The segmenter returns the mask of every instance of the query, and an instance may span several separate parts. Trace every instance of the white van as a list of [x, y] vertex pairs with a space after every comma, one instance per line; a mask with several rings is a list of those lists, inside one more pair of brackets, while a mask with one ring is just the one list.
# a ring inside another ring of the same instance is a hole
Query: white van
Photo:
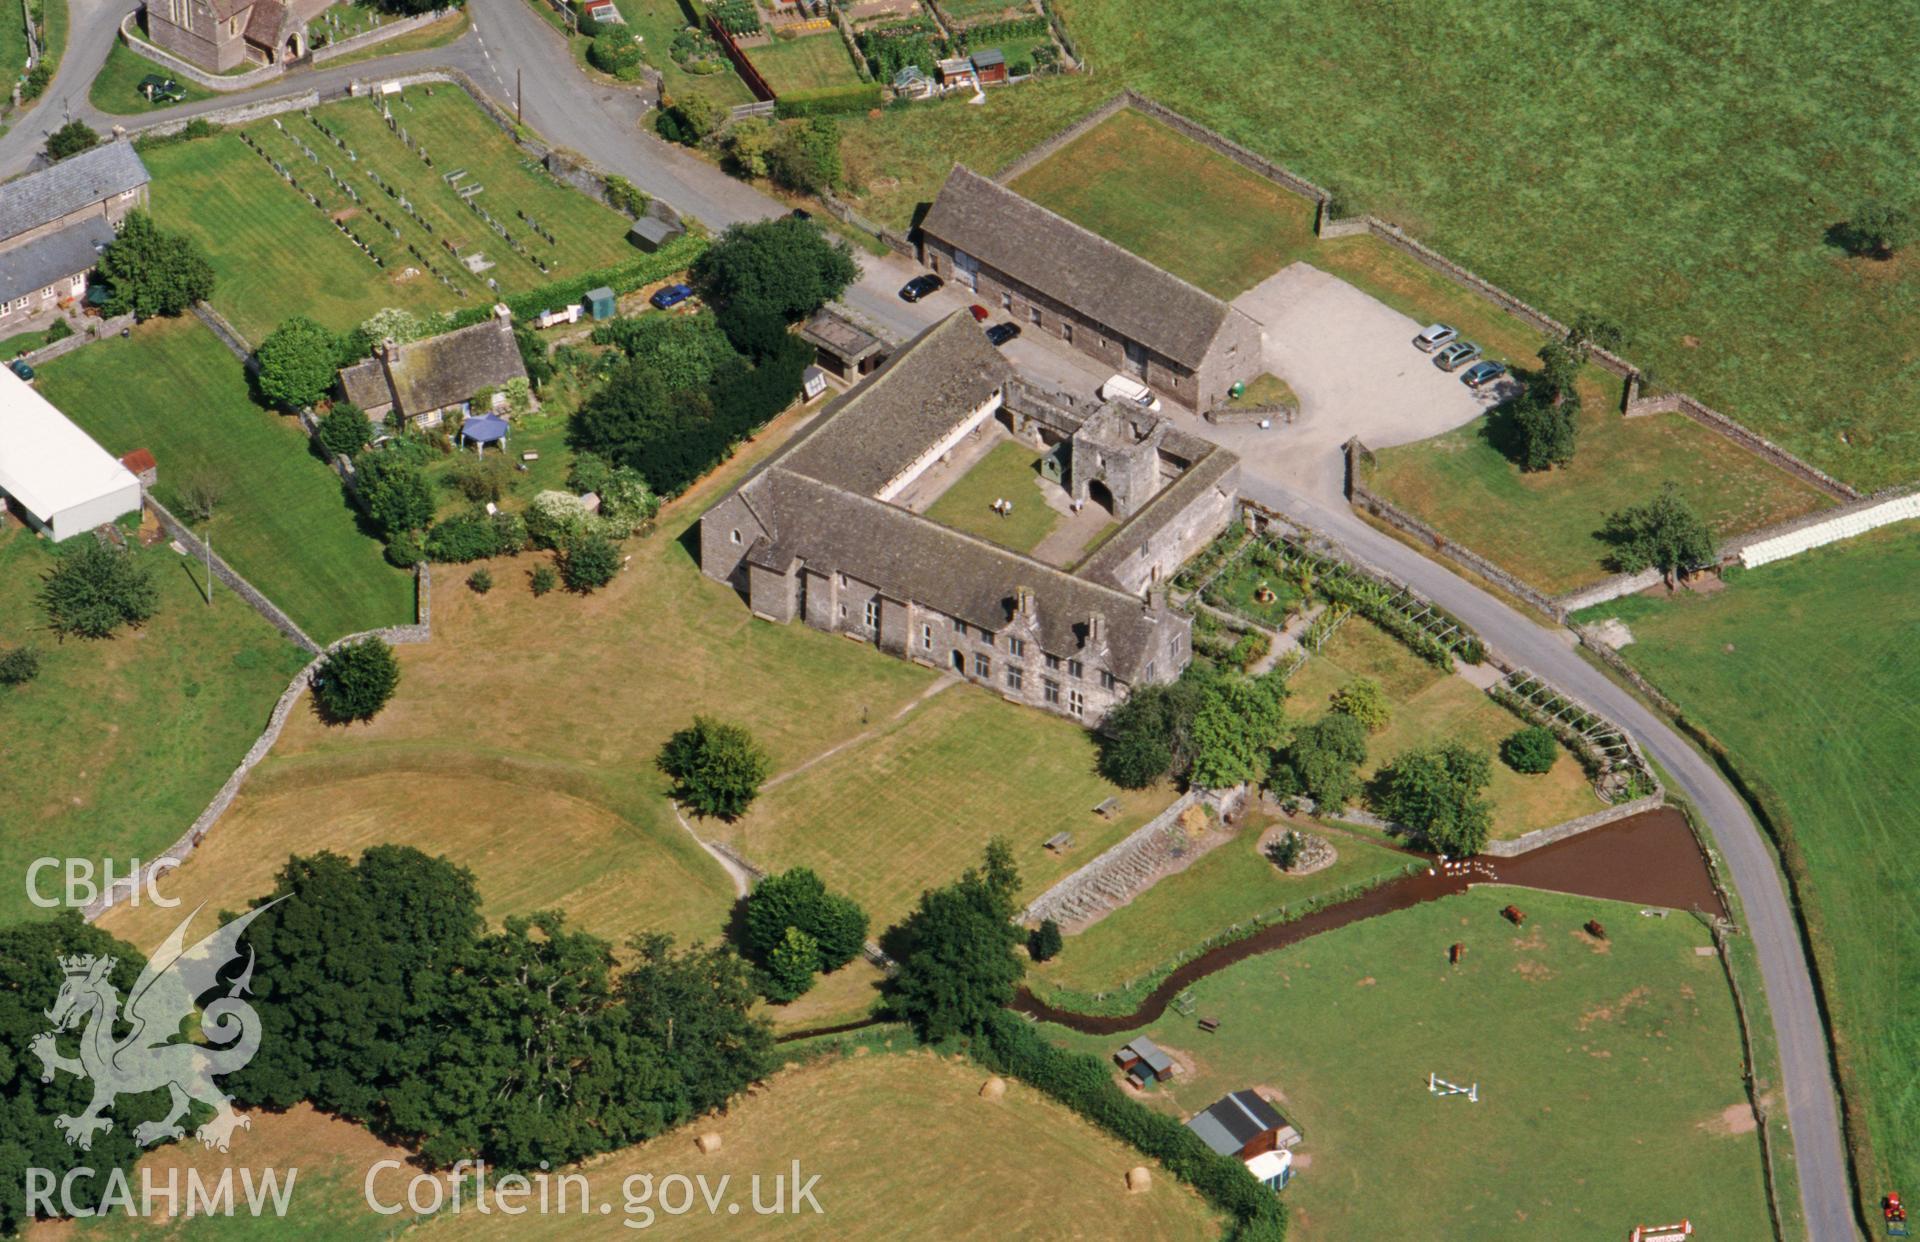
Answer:
[[1161, 401], [1147, 386], [1124, 375], [1116, 374], [1103, 383], [1098, 393], [1103, 400], [1126, 402], [1139, 405], [1152, 412], [1158, 412], [1161, 408]]

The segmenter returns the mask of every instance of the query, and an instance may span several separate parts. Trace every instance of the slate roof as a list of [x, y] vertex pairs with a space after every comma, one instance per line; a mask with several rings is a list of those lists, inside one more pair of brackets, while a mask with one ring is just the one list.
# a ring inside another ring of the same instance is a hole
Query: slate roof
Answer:
[[402, 414], [411, 418], [466, 401], [482, 388], [503, 386], [513, 378], [527, 378], [509, 320], [491, 317], [484, 322], [435, 337], [394, 347], [386, 359], [386, 372]]
[[287, 10], [280, 0], [255, 0], [243, 33], [244, 38], [258, 46], [270, 49], [277, 48], [281, 29], [287, 17]]
[[112, 141], [0, 186], [0, 244], [24, 232], [148, 183], [151, 176], [129, 141]]
[[33, 293], [65, 277], [91, 270], [96, 264], [101, 250], [116, 237], [115, 230], [104, 217], [94, 216], [79, 221], [31, 243], [0, 252], [0, 303]]
[[1207, 449], [1203, 455], [1129, 518], [1120, 529], [1078, 567], [1080, 575], [1119, 584], [1119, 569], [1163, 528], [1168, 518], [1182, 512], [1209, 488], [1219, 486], [1238, 465], [1237, 456], [1195, 439]]
[[1235, 1156], [1248, 1143], [1262, 1134], [1286, 1126], [1285, 1120], [1258, 1094], [1250, 1090], [1241, 1090], [1229, 1094], [1185, 1123], [1218, 1155]]
[[394, 394], [380, 359], [374, 356], [339, 371], [342, 392], [346, 400], [366, 411], [372, 412], [394, 403]]
[[1084, 228], [961, 165], [956, 164], [920, 226], [922, 233], [956, 248], [1189, 369], [1199, 368], [1228, 316], [1241, 314], [1223, 301]]
[[1165, 1072], [1174, 1066], [1172, 1059], [1149, 1038], [1139, 1036], [1123, 1047], [1122, 1052], [1131, 1054], [1142, 1062], [1157, 1075]]
[[1126, 682], [1137, 681], [1164, 641], [1163, 626], [1177, 624], [1170, 615], [1161, 621], [1136, 596], [1091, 582], [892, 505], [789, 470], [778, 460], [741, 487], [741, 498], [772, 535], [750, 549], [749, 561], [784, 574], [800, 559], [872, 584], [890, 597], [910, 600], [988, 631], [1001, 631], [1012, 618], [1016, 588], [1033, 590], [1040, 629], [1036, 638], [1044, 652], [1070, 658], [1083, 650], [1088, 622], [1096, 614], [1105, 618], [1108, 648], [1107, 666]]
[[783, 467], [862, 494], [874, 495], [924, 451], [1007, 384], [1015, 373], [967, 312], [958, 311], [923, 331], [826, 413], [780, 460]]

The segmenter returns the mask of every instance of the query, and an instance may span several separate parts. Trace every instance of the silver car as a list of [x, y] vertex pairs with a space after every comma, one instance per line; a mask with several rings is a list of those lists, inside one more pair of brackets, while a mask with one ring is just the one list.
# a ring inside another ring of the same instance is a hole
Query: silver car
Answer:
[[1482, 352], [1477, 345], [1463, 341], [1456, 341], [1441, 349], [1434, 357], [1435, 365], [1445, 371], [1451, 372], [1479, 357]]
[[1457, 330], [1450, 326], [1435, 322], [1424, 329], [1412, 340], [1415, 346], [1425, 352], [1431, 352], [1454, 341], [1459, 335]]

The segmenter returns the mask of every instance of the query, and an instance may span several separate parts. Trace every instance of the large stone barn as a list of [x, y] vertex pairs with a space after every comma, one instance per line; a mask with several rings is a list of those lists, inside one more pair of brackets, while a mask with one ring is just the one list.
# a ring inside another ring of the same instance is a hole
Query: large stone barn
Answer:
[[989, 179], [956, 164], [920, 226], [921, 260], [942, 278], [959, 283], [988, 306], [998, 306], [1028, 331], [1045, 330], [1190, 409], [1205, 410], [1222, 402], [1233, 382], [1254, 378], [1263, 369], [1260, 325], [1222, 300]]
[[1118, 526], [1085, 565], [1068, 569], [926, 517], [927, 486], [987, 440], [1013, 440], [1034, 451], [1065, 449], [1070, 463], [1059, 502], [1074, 511], [1075, 434], [1097, 417], [1104, 444], [1112, 415], [1057, 406], [1027, 387], [965, 311], [925, 330], [832, 406], [783, 452], [762, 465], [700, 520], [702, 572], [735, 587], [755, 614], [772, 621], [804, 623], [872, 643], [892, 654], [957, 674], [1015, 701], [1095, 724], [1135, 685], [1173, 680], [1191, 660], [1190, 620], [1169, 607], [1160, 581], [1227, 524], [1237, 497], [1237, 461], [1230, 453], [1160, 425], [1127, 447], [1145, 454], [1155, 481], [1139, 483], [1128, 512], [1110, 514]]

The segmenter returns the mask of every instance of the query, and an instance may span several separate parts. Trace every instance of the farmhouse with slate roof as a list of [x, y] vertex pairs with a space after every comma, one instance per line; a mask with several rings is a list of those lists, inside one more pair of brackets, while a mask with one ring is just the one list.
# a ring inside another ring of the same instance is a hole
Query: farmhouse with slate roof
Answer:
[[[784, 452], [764, 463], [699, 522], [702, 572], [733, 585], [757, 615], [779, 622], [797, 621], [866, 641], [897, 656], [954, 672], [1016, 701], [1096, 724], [1135, 685], [1173, 680], [1191, 660], [1190, 622], [1169, 607], [1158, 582], [1226, 525], [1237, 497], [1237, 459], [1224, 450], [1182, 436], [1174, 445], [1193, 457], [1165, 468], [1175, 478], [1130, 514], [1103, 548], [1098, 571], [1070, 571], [934, 521], [900, 503], [900, 495], [971, 436], [1001, 430], [1035, 446], [1064, 445], [1072, 453], [1085, 416], [1034, 395], [966, 312], [958, 312], [920, 334], [828, 410]], [[1154, 427], [1150, 452], [1158, 471], [1169, 434]]]
[[150, 174], [129, 142], [111, 142], [0, 186], [0, 330], [21, 331], [26, 318], [85, 295], [88, 275], [128, 211], [147, 203]]
[[505, 307], [497, 307], [493, 319], [417, 342], [401, 343], [389, 340], [376, 347], [373, 356], [339, 372], [340, 394], [378, 422], [396, 408], [404, 418], [420, 426], [437, 426], [448, 412], [470, 413], [472, 398], [484, 389], [501, 389], [512, 379], [528, 378]]
[[922, 259], [939, 276], [963, 285], [984, 303], [996, 304], [1029, 330], [1044, 329], [1190, 408], [1205, 410], [1223, 401], [1233, 382], [1250, 378], [1261, 369], [1261, 333], [1257, 322], [1223, 301], [964, 166], [955, 166], [920, 226]]
[[205, 70], [219, 74], [246, 64], [265, 65], [298, 59], [309, 52], [308, 25], [330, 7], [334, 0], [151, 0], [145, 7], [147, 34], [157, 46]]

